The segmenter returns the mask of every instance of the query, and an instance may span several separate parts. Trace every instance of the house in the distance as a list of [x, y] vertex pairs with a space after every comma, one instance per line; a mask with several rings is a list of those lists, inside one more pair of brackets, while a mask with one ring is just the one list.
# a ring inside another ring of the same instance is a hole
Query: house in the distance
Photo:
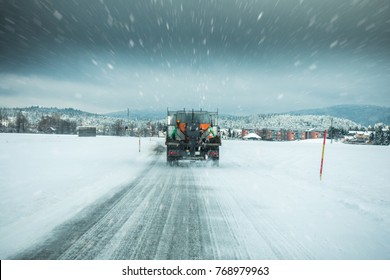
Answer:
[[79, 138], [80, 137], [96, 137], [96, 127], [90, 126], [79, 126], [77, 129]]
[[241, 138], [244, 140], [261, 140], [261, 137], [255, 133], [249, 133]]

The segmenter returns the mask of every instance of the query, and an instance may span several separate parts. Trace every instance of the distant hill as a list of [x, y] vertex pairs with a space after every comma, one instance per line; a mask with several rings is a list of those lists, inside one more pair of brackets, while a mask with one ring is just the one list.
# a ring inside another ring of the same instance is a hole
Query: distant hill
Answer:
[[[341, 119], [349, 120], [358, 125], [368, 127], [369, 125], [373, 126], [377, 123], [381, 123], [390, 124], [390, 107], [385, 107], [369, 105], [339, 105], [330, 107], [314, 109], [300, 110], [288, 112], [280, 114], [267, 114], [265, 115], [261, 114], [258, 116], [267, 116], [267, 117], [280, 115], [305, 116], [329, 116]], [[129, 115], [130, 119], [145, 120], [160, 120], [164, 119], [166, 115], [166, 111], [144, 110], [130, 110]], [[232, 120], [248, 122], [257, 118], [246, 116], [233, 116], [221, 113], [219, 119], [228, 121]], [[112, 112], [104, 115], [111, 117], [127, 119], [127, 111]]]
[[[129, 119], [146, 120], [158, 120], [163, 119], [167, 116], [165, 111], [145, 110], [131, 110], [130, 108], [129, 112]], [[126, 109], [125, 111], [121, 111], [104, 114], [107, 115], [105, 116], [117, 118], [126, 119], [128, 118], [128, 113]]]
[[[329, 128], [332, 121], [334, 127], [346, 130], [365, 127], [381, 122], [388, 125], [390, 124], [390, 107], [369, 106], [341, 105], [325, 108], [295, 111], [283, 114], [258, 114], [246, 116], [235, 116], [220, 114], [219, 119], [219, 126], [222, 128], [243, 129], [241, 128], [254, 129], [260, 129], [264, 128], [275, 129], [288, 129], [307, 130], [314, 129], [321, 130]], [[79, 126], [84, 125], [92, 125], [102, 129], [109, 127], [119, 122], [119, 125], [124, 126], [131, 122], [133, 126], [146, 127], [149, 122], [159, 123], [163, 123], [166, 115], [166, 111], [144, 110], [129, 110], [129, 117], [127, 110], [105, 114], [95, 114], [86, 112], [72, 108], [51, 108], [34, 106], [23, 108], [0, 108], [0, 128], [3, 123], [3, 130], [5, 125], [15, 123], [18, 112], [22, 112], [25, 116], [32, 127], [36, 127], [42, 117], [56, 115], [62, 119], [74, 122]]]
[[377, 123], [381, 123], [390, 124], [390, 107], [385, 107], [369, 105], [340, 105], [336, 106], [328, 107], [325, 108], [313, 109], [294, 111], [286, 113], [292, 115], [326, 115], [341, 118], [348, 119], [364, 126], [372, 126]]
[[[315, 129], [322, 130], [330, 127], [332, 116], [316, 114], [292, 115], [294, 114], [262, 114], [246, 116], [234, 116], [221, 114], [219, 117], [219, 123], [220, 127], [227, 128], [241, 129], [244, 128], [259, 128], [282, 129], [301, 129], [299, 130]], [[129, 110], [129, 120], [147, 121], [150, 120], [154, 121], [164, 120], [166, 111]], [[333, 127], [344, 129], [353, 128], [361, 128], [361, 124], [342, 117], [337, 117], [333, 116]], [[105, 114], [107, 116], [116, 118], [127, 119], [127, 111], [121, 111], [113, 113]]]
[[243, 116], [221, 116], [219, 124], [223, 128], [229, 128], [240, 129], [244, 128], [249, 129], [261, 129], [266, 128], [276, 130], [282, 129], [303, 130], [323, 130], [328, 129], [331, 125], [332, 120], [334, 128], [346, 130], [351, 129], [361, 129], [362, 125], [347, 119], [322, 115], [302, 115], [280, 114], [257, 114], [259, 115]]
[[5, 110], [16, 111], [14, 112], [20, 111], [27, 112], [25, 113], [31, 114], [48, 115], [57, 114], [69, 116], [95, 116], [99, 114], [95, 114], [87, 112], [72, 108], [64, 108], [50, 107], [30, 106], [32, 107], [14, 108], [4, 108]]

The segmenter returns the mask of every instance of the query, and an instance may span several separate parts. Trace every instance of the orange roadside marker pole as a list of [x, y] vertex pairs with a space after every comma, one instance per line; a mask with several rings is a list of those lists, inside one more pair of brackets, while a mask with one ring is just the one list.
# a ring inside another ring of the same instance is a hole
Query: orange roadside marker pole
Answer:
[[322, 149], [322, 155], [321, 159], [320, 172], [320, 180], [322, 180], [323, 165], [324, 157], [324, 153], [326, 140], [327, 130], [324, 130], [324, 137]]

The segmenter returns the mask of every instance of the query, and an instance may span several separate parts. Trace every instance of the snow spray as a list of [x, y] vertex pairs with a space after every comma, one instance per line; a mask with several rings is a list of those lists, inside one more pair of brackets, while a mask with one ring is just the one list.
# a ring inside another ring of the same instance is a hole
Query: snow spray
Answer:
[[320, 180], [322, 180], [323, 163], [324, 159], [324, 153], [326, 140], [327, 130], [324, 130], [324, 137], [322, 149], [322, 155], [321, 159], [320, 172]]

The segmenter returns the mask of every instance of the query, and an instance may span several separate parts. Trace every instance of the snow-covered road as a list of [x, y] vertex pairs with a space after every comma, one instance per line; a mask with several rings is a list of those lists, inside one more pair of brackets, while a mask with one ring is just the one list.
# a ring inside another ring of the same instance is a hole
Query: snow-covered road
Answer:
[[[156, 152], [155, 148], [164, 143], [162, 139], [142, 139], [142, 153], [138, 153], [137, 138], [100, 137], [85, 139], [74, 137], [1, 135], [1, 167], [4, 172], [1, 177], [0, 254], [2, 258], [43, 259], [390, 259], [390, 193], [387, 182], [389, 147], [367, 146], [354, 146], [337, 143], [326, 146], [323, 181], [319, 180], [319, 165], [322, 141], [267, 142], [224, 141], [221, 151], [221, 162], [219, 167], [184, 162], [177, 167], [166, 166], [164, 152]], [[30, 157], [21, 162], [23, 154], [30, 147]], [[37, 176], [43, 167], [50, 175], [45, 177]], [[17, 167], [28, 177], [15, 177]], [[64, 172], [57, 172], [58, 164]], [[36, 150], [48, 152], [43, 155]], [[58, 184], [50, 184], [58, 179]]]
[[[297, 243], [293, 244], [280, 233], [269, 217], [265, 216], [259, 219], [251, 213], [251, 203], [237, 201], [234, 194], [229, 188], [229, 182], [214, 181], [226, 187], [226, 195], [213, 191], [213, 180], [210, 175], [216, 172], [216, 168], [192, 163], [181, 163], [179, 167], [166, 167], [164, 152], [148, 165], [141, 175], [111, 198], [92, 205], [74, 218], [56, 228], [47, 240], [29, 249], [16, 257], [23, 259], [237, 259], [266, 258], [279, 259], [312, 258], [311, 254], [304, 247]], [[248, 241], [247, 234], [253, 235]]]
[[140, 176], [109, 199], [101, 201], [84, 210], [73, 219], [57, 228], [50, 239], [20, 255], [17, 258], [50, 259], [163, 259], [182, 258], [186, 259], [205, 258], [209, 255], [203, 250], [210, 245], [203, 241], [207, 234], [207, 224], [202, 219], [201, 211], [205, 208], [202, 201], [198, 199], [198, 188], [190, 168], [187, 172], [165, 167], [164, 156], [160, 155], [154, 160], [142, 171]]

